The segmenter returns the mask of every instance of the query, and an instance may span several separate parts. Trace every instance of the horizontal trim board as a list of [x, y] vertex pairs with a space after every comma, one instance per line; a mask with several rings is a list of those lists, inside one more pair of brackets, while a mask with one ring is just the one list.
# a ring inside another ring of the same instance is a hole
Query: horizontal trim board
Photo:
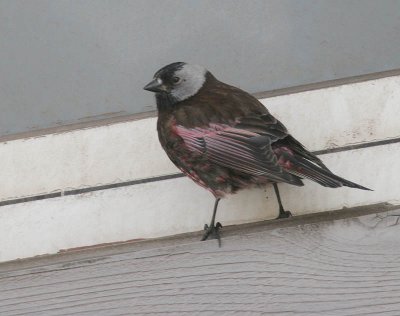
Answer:
[[[111, 190], [100, 190], [86, 194], [65, 196], [22, 204], [4, 206], [0, 210], [0, 239], [2, 243], [0, 254], [0, 261], [4, 261], [44, 254], [56, 253], [60, 250], [107, 243], [137, 239], [154, 238], [201, 230], [205, 223], [209, 222], [214, 201], [211, 194], [195, 184], [187, 177], [116, 188]], [[302, 187], [283, 184], [279, 184], [282, 201], [286, 209], [296, 216], [306, 214], [385, 202], [399, 204], [398, 188], [400, 184], [400, 179], [394, 171], [386, 166], [397, 166], [397, 154], [400, 149], [400, 143], [377, 147], [372, 147], [324, 155], [324, 162], [337, 174], [374, 190], [373, 192], [348, 188], [329, 189], [309, 181]], [[217, 218], [224, 226], [273, 219], [278, 215], [278, 204], [271, 184], [265, 187], [242, 191], [227, 197], [220, 203]]]
[[[144, 179], [179, 173], [160, 146], [156, 131], [157, 117], [148, 117], [139, 120], [101, 126], [0, 143], [0, 155], [2, 164], [1, 175], [3, 182], [0, 188], [0, 202], [60, 192], [64, 194], [69, 191], [77, 190], [78, 194], [84, 189], [88, 191], [107, 189], [110, 184], [123, 185], [133, 180]], [[400, 101], [400, 75], [356, 84], [281, 96], [260, 100], [277, 119], [281, 120], [292, 134], [311, 151], [321, 154], [356, 148], [358, 146], [372, 146], [380, 143], [373, 143], [391, 139], [400, 138], [400, 127], [397, 120], [398, 105]]]
[[328, 88], [357, 83], [369, 81], [379, 79], [400, 75], [400, 69], [394, 69], [385, 71], [354, 76], [343, 78], [324, 81], [285, 88], [262, 92], [252, 94], [257, 98], [261, 99], [290, 94], [316, 90]]
[[[97, 120], [93, 120], [42, 129], [2, 136], [0, 136], [0, 142], [5, 142], [19, 139], [44, 136], [50, 134], [56, 134], [81, 129], [90, 128], [138, 120], [157, 116], [157, 111], [150, 111], [140, 113], [124, 115], [120, 115], [113, 117]], [[372, 73], [325, 81], [285, 88], [268, 91], [258, 92], [253, 94], [256, 98], [261, 99], [315, 90], [362, 82], [400, 75], [400, 69], [394, 69], [385, 71]]]
[[[39, 195], [28, 197], [13, 199], [2, 201], [0, 203], [0, 207], [2, 206], [23, 203], [40, 200], [48, 199], [57, 197], [82, 194], [101, 190], [105, 190], [141, 184], [161, 181], [179, 178], [186, 176], [182, 173], [173, 173], [175, 174], [164, 175], [160, 176], [134, 180], [121, 182], [78, 189], [68, 190], [52, 193]], [[400, 137], [398, 138], [390, 139], [365, 143], [346, 146], [335, 148], [328, 149], [312, 152], [316, 155], [322, 155], [361, 149], [372, 147], [381, 146], [392, 144], [400, 142]]]
[[41, 129], [13, 134], [2, 136], [0, 136], [0, 142], [6, 142], [15, 140], [28, 138], [45, 136], [51, 134], [56, 134], [78, 130], [83, 129], [92, 128], [133, 121], [149, 118], [157, 116], [157, 111], [147, 111], [149, 112], [135, 113], [137, 114], [121, 115], [117, 116], [108, 118], [75, 123]]

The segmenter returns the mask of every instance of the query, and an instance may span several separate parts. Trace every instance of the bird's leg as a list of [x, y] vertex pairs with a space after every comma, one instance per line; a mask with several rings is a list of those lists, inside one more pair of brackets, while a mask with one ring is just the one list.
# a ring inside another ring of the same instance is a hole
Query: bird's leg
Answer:
[[287, 218], [291, 216], [292, 216], [290, 211], [285, 211], [282, 204], [279, 191], [278, 188], [277, 183], [274, 183], [273, 185], [275, 193], [276, 194], [279, 205], [279, 214], [277, 218]]
[[210, 237], [213, 239], [218, 239], [219, 246], [221, 246], [221, 241], [219, 231], [222, 226], [218, 221], [215, 226], [215, 220], [218, 204], [220, 200], [220, 198], [216, 198], [212, 217], [210, 224], [210, 225], [205, 224], [204, 229], [205, 231], [203, 236], [201, 240], [203, 241], [208, 239]]

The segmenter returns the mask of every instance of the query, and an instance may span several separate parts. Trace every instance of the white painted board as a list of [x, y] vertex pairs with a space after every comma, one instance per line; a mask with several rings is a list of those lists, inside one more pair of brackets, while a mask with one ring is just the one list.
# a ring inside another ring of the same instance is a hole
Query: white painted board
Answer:
[[[0, 201], [53, 192], [120, 182], [157, 176], [179, 172], [162, 150], [157, 138], [155, 117], [140, 120], [41, 136], [0, 143], [0, 159], [2, 166], [0, 173], [1, 184], [0, 189]], [[318, 150], [338, 147], [350, 144], [400, 137], [399, 113], [400, 109], [400, 75], [369, 81], [275, 97], [261, 100], [272, 113], [282, 120], [295, 137], [311, 150]]]
[[[55, 253], [63, 249], [142, 238], [150, 238], [201, 230], [204, 224], [209, 222], [214, 201], [212, 195], [186, 178], [174, 179], [99, 191], [89, 193], [5, 206], [0, 208], [0, 261], [4, 261], [49, 253]], [[396, 166], [400, 150], [400, 143], [324, 155], [324, 160], [336, 173], [375, 189], [371, 192], [348, 188], [329, 189], [307, 181], [303, 188], [280, 184], [284, 206], [295, 215], [317, 212], [382, 202], [400, 203], [400, 177], [388, 165]], [[276, 199], [272, 187], [264, 189], [246, 190], [221, 201], [217, 217], [224, 225], [237, 224], [275, 218], [278, 211]]]

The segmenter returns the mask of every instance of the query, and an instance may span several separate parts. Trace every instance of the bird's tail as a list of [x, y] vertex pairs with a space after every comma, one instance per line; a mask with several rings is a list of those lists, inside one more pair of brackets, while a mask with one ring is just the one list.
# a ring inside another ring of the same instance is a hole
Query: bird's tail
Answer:
[[286, 171], [302, 178], [307, 178], [316, 182], [324, 186], [333, 188], [345, 186], [359, 189], [373, 191], [370, 189], [353, 182], [349, 181], [334, 174], [327, 168], [323, 168], [312, 162], [298, 155], [294, 154], [295, 155], [287, 155], [286, 157], [290, 162], [290, 168], [286, 169]]

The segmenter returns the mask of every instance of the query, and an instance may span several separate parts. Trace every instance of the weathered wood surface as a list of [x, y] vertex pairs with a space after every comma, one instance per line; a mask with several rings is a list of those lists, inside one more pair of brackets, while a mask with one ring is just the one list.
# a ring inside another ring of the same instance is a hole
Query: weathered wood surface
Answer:
[[0, 316], [21, 315], [233, 315], [400, 315], [400, 225], [396, 216], [400, 211], [394, 211], [333, 220], [328, 215], [322, 220], [293, 220], [229, 228], [225, 230], [222, 248], [218, 248], [215, 240], [204, 242], [197, 241], [199, 234], [186, 235], [161, 241], [140, 242], [122, 246], [55, 256], [0, 265]]

